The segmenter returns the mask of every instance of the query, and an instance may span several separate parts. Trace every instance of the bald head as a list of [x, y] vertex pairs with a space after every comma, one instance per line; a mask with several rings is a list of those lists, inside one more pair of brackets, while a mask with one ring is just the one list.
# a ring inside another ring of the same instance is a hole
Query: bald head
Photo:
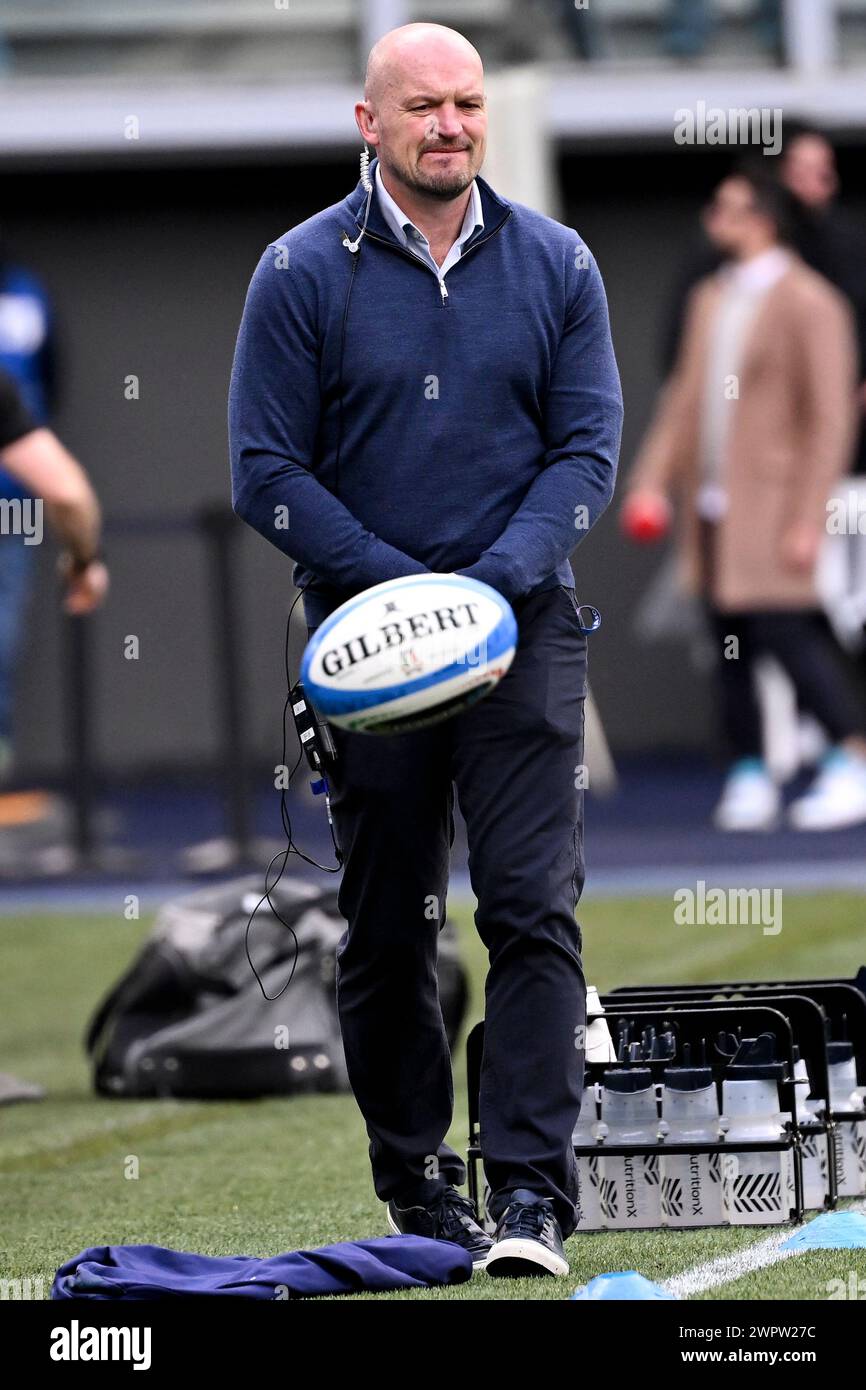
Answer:
[[371, 49], [366, 70], [364, 101], [356, 104], [356, 118], [364, 141], [375, 146], [384, 175], [387, 170], [392, 183], [401, 182], [419, 196], [435, 199], [455, 199], [467, 190], [483, 162], [486, 146], [487, 119], [483, 63], [476, 49], [461, 33], [442, 25], [415, 22], [387, 32]]
[[442, 65], [475, 66], [479, 83], [483, 87], [483, 65], [479, 54], [472, 44], [459, 32], [445, 26], [431, 23], [411, 23], [388, 32], [374, 45], [368, 57], [364, 90], [365, 100], [376, 107], [387, 93], [395, 90], [404, 78], [410, 78], [419, 71]]

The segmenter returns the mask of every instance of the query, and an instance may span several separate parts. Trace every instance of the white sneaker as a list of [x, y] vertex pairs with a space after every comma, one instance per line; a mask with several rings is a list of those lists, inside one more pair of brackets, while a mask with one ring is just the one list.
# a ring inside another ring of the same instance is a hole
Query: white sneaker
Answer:
[[840, 829], [866, 821], [866, 760], [837, 747], [831, 751], [822, 762], [818, 775], [806, 794], [792, 803], [788, 813], [791, 826], [796, 829], [812, 831]]
[[713, 816], [715, 827], [724, 831], [761, 831], [773, 829], [778, 824], [781, 801], [779, 789], [760, 759], [743, 759], [734, 765], [729, 774]]

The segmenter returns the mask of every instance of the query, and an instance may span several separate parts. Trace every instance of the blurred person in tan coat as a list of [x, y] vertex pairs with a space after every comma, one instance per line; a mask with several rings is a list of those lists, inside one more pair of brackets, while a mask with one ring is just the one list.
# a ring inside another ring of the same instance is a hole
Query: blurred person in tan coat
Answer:
[[778, 823], [782, 796], [764, 762], [761, 720], [753, 680], [755, 657], [771, 653], [791, 676], [800, 705], [824, 724], [833, 745], [809, 791], [789, 808], [790, 823], [798, 829], [829, 829], [866, 821], [866, 719], [839, 652], [821, 617], [813, 576], [826, 529], [828, 494], [850, 465], [856, 418], [857, 356], [852, 313], [844, 297], [786, 244], [789, 226], [786, 192], [768, 177], [745, 168], [722, 181], [704, 217], [709, 237], [730, 260], [697, 283], [690, 296], [678, 357], [629, 479], [622, 517], [627, 533], [666, 529], [674, 497], [678, 501], [681, 572], [686, 588], [703, 596], [713, 632], [725, 734], [734, 759], [714, 818], [720, 829], [765, 830]]

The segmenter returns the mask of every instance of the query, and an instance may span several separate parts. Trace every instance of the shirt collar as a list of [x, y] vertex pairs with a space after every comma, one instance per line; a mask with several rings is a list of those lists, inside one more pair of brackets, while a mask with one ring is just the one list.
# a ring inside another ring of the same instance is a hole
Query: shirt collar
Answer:
[[[377, 160], [375, 176], [376, 186], [383, 216], [400, 243], [407, 247], [412, 242], [429, 246], [427, 238], [403, 212], [384, 186]], [[473, 179], [471, 186], [471, 194], [461, 230], [455, 243], [462, 248], [463, 244], [472, 237], [477, 228], [484, 228], [484, 222], [481, 199], [477, 181]]]
[[788, 269], [792, 260], [791, 253], [781, 246], [773, 246], [747, 261], [728, 266], [728, 275], [730, 283], [743, 290], [758, 292], [770, 288]]

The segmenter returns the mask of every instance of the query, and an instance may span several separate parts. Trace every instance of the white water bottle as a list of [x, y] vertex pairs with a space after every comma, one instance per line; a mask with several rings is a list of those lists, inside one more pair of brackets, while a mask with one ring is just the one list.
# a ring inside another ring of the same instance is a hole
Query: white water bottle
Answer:
[[577, 1205], [577, 1231], [602, 1230], [601, 1194], [602, 1170], [598, 1131], [597, 1087], [594, 1083], [586, 1086], [583, 1093], [579, 1117], [573, 1132], [572, 1141], [574, 1146], [594, 1146], [597, 1152], [577, 1155], [577, 1167], [579, 1191]]
[[698, 1143], [719, 1142], [720, 1134], [717, 1088], [710, 1067], [668, 1066], [663, 1073], [662, 1106], [661, 1193], [661, 1216], [663, 1224], [670, 1227], [684, 1227], [720, 1225], [725, 1223], [720, 1157], [718, 1153], [665, 1153], [665, 1143]]
[[[828, 1191], [828, 1135], [807, 1130], [803, 1133], [801, 1150], [803, 1163], [803, 1202], [806, 1210], [824, 1208]], [[815, 1123], [821, 1103], [809, 1098], [809, 1081], [806, 1062], [800, 1055], [799, 1047], [794, 1046], [794, 1074], [796, 1117], [798, 1124]], [[790, 1182], [790, 1198], [793, 1205], [794, 1199], [793, 1167], [791, 1163]]]
[[[856, 1196], [866, 1191], [866, 1120], [839, 1120], [836, 1129], [836, 1170], [837, 1190], [838, 1196]], [[845, 1041], [836, 1041], [827, 1044], [830, 1102], [831, 1111], [851, 1111], [864, 1112], [863, 1098], [857, 1087], [856, 1066], [853, 1045]]]
[[642, 1229], [659, 1227], [661, 1223], [659, 1168], [659, 1153], [618, 1155], [607, 1152], [611, 1145], [619, 1143], [658, 1143], [658, 1118], [656, 1096], [651, 1070], [645, 1067], [632, 1066], [625, 1068], [614, 1068], [604, 1071], [601, 1090], [601, 1132], [603, 1139], [603, 1176], [601, 1190], [601, 1210], [606, 1229]]
[[722, 1083], [722, 1129], [725, 1133], [727, 1152], [722, 1154], [722, 1176], [726, 1218], [731, 1224], [758, 1225], [781, 1223], [790, 1219], [789, 1153], [785, 1150], [737, 1151], [737, 1140], [755, 1142], [764, 1139], [774, 1141], [784, 1138], [786, 1116], [780, 1112], [779, 1083], [784, 1077], [784, 1065], [775, 1060], [775, 1044], [772, 1034], [763, 1034], [755, 1039], [746, 1039], [741, 1043]]
[[604, 1010], [596, 987], [587, 984], [586, 1001], [586, 1014], [587, 1022], [585, 1059], [586, 1063], [595, 1062], [616, 1062], [617, 1058]]

